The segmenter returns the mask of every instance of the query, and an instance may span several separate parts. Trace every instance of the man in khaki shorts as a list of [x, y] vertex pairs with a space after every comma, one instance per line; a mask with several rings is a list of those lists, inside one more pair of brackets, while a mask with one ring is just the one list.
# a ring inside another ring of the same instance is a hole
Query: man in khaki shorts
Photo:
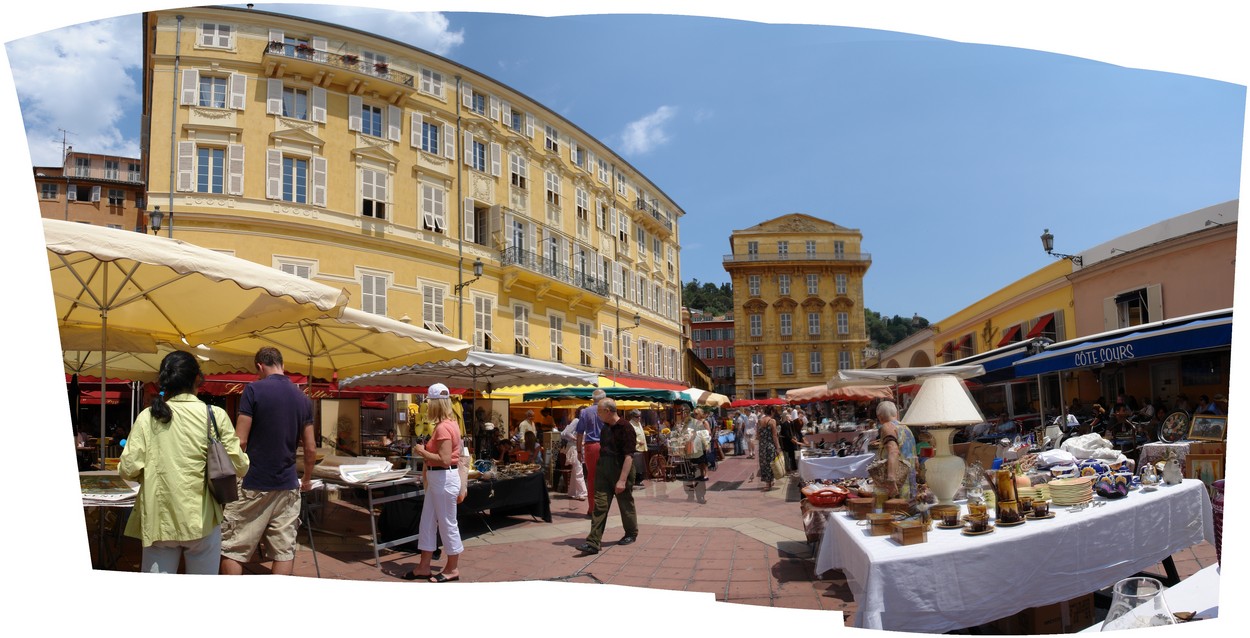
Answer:
[[[225, 506], [222, 528], [221, 574], [242, 574], [242, 564], [249, 561], [263, 539], [268, 547], [273, 574], [290, 575], [292, 571], [296, 536], [300, 512], [300, 492], [310, 490], [313, 469], [316, 459], [316, 445], [313, 430], [311, 401], [284, 373], [282, 355], [276, 348], [263, 347], [254, 356], [259, 379], [246, 387], [240, 401], [236, 433], [252, 464], [239, 489], [239, 499]], [[301, 481], [295, 466], [297, 445], [302, 444], [304, 453], [304, 473]]]

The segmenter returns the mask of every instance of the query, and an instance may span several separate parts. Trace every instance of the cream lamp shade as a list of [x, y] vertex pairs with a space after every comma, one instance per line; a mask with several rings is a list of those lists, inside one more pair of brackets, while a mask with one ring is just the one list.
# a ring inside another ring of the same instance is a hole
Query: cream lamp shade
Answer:
[[955, 375], [940, 374], [924, 378], [921, 386], [901, 422], [906, 425], [920, 427], [945, 426], [961, 426], [982, 423], [985, 419], [962, 381]]

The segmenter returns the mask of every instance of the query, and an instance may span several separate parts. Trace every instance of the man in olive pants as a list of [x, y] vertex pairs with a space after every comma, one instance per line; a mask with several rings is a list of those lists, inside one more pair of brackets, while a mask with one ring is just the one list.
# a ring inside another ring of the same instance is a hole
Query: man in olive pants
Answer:
[[594, 480], [594, 508], [592, 514], [591, 529], [585, 543], [575, 548], [586, 555], [599, 553], [607, 517], [613, 498], [617, 500], [625, 535], [617, 544], [626, 545], [635, 542], [638, 532], [637, 516], [632, 491], [633, 479], [632, 454], [636, 446], [636, 435], [631, 425], [618, 414], [615, 400], [605, 397], [597, 403], [597, 415], [604, 425], [600, 435], [600, 457]]

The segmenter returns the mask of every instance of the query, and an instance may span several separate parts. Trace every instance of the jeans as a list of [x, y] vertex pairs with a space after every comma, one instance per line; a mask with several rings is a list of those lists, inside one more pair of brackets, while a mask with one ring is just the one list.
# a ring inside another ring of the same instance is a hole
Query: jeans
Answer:
[[147, 573], [177, 573], [181, 558], [186, 557], [186, 574], [218, 574], [220, 570], [221, 554], [221, 526], [217, 525], [206, 537], [190, 541], [157, 541], [142, 550], [141, 563], [141, 571]]

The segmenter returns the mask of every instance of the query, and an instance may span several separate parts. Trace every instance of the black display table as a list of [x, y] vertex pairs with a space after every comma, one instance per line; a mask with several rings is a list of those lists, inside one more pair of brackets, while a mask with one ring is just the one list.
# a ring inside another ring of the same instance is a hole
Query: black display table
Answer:
[[[469, 516], [489, 511], [492, 516], [530, 515], [552, 523], [549, 495], [542, 470], [528, 474], [506, 479], [470, 481], [467, 498], [458, 507], [458, 518], [462, 520]], [[424, 498], [388, 503], [383, 507], [378, 521], [380, 537], [384, 542], [417, 534]], [[407, 546], [415, 548], [415, 542], [409, 542]]]

